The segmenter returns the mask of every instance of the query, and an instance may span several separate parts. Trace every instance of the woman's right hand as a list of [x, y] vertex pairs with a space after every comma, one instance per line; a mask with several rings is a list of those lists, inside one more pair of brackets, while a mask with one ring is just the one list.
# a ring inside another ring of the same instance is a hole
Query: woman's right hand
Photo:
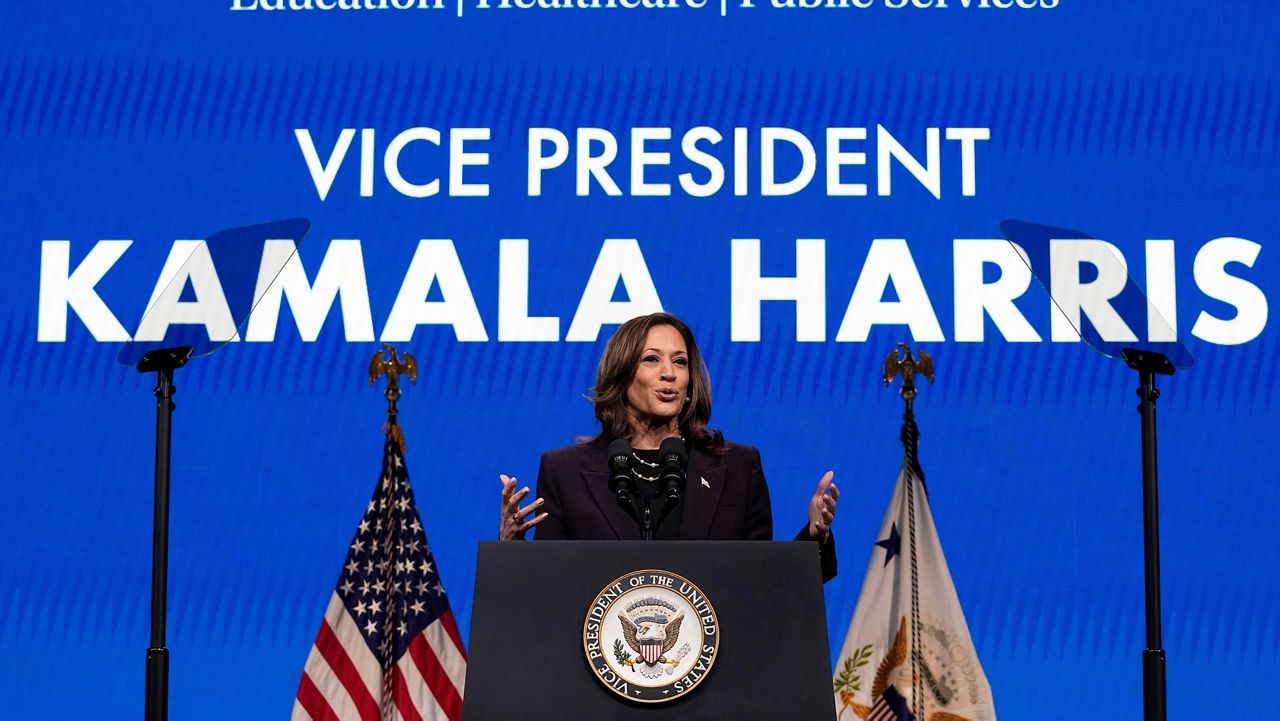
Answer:
[[500, 475], [503, 488], [499, 540], [523, 540], [528, 529], [546, 519], [548, 514], [544, 512], [530, 518], [526, 518], [543, 504], [543, 499], [539, 498], [521, 508], [520, 503], [529, 496], [530, 490], [527, 486], [516, 491], [517, 478]]

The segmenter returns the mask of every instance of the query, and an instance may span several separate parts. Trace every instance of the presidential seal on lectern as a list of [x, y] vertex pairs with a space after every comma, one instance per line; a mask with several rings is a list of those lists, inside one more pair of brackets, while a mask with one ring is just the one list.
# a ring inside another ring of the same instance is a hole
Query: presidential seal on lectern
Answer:
[[684, 696], [705, 678], [714, 663], [719, 645], [720, 631], [714, 607], [698, 587], [682, 576], [665, 570], [647, 569], [630, 572], [606, 585], [597, 595], [587, 611], [583, 629], [584, 652], [598, 679], [613, 692], [632, 701], [647, 703], [665, 702]]

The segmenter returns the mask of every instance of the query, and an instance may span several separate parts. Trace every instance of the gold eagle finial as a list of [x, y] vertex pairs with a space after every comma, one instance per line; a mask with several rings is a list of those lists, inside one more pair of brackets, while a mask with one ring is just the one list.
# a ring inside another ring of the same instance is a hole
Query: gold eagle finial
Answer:
[[396, 349], [389, 344], [383, 344], [384, 350], [380, 350], [374, 355], [369, 368], [369, 381], [371, 385], [375, 384], [378, 378], [384, 375], [388, 378], [388, 388], [399, 388], [398, 375], [407, 375], [412, 383], [416, 383], [418, 365], [416, 359], [406, 351], [402, 362], [399, 358]]
[[904, 343], [897, 343], [899, 350], [892, 350], [886, 358], [884, 365], [884, 375], [883, 379], [886, 386], [890, 385], [896, 376], [900, 375], [904, 378], [900, 394], [909, 405], [916, 394], [915, 375], [919, 373], [933, 383], [934, 369], [933, 362], [929, 354], [923, 351], [919, 352], [920, 357], [918, 361], [913, 358], [911, 349]]
[[384, 395], [388, 402], [387, 419], [388, 429], [403, 451], [404, 446], [403, 437], [397, 424], [397, 401], [401, 395], [398, 377], [406, 374], [411, 382], [416, 383], [418, 368], [416, 358], [407, 352], [403, 353], [403, 361], [398, 357], [396, 349], [388, 344], [383, 344], [384, 349], [377, 352], [371, 360], [368, 374], [370, 385], [374, 385], [379, 377], [386, 376], [387, 385]]

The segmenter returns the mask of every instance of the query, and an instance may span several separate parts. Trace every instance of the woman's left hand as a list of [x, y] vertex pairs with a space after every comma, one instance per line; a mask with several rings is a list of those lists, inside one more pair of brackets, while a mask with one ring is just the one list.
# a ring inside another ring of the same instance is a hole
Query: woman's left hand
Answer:
[[830, 536], [831, 525], [835, 515], [839, 493], [837, 486], [832, 481], [834, 475], [833, 471], [828, 471], [821, 479], [814, 494], [811, 498], [808, 507], [808, 515], [809, 521], [808, 530], [810, 538], [824, 543]]

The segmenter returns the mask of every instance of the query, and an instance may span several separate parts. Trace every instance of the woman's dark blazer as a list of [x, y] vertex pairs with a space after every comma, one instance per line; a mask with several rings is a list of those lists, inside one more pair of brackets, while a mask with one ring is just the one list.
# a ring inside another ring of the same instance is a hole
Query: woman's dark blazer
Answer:
[[[694, 449], [690, 453], [679, 535], [684, 540], [773, 540], [771, 503], [757, 448], [726, 442], [724, 454], [717, 455]], [[598, 439], [546, 452], [542, 455], [535, 495], [545, 501], [541, 510], [549, 515], [534, 528], [534, 540], [640, 540], [638, 524], [618, 505], [608, 486], [607, 443]], [[815, 545], [820, 552], [824, 581], [836, 576], [835, 543], [830, 536], [826, 542]], [[806, 524], [794, 540], [810, 542]]]

